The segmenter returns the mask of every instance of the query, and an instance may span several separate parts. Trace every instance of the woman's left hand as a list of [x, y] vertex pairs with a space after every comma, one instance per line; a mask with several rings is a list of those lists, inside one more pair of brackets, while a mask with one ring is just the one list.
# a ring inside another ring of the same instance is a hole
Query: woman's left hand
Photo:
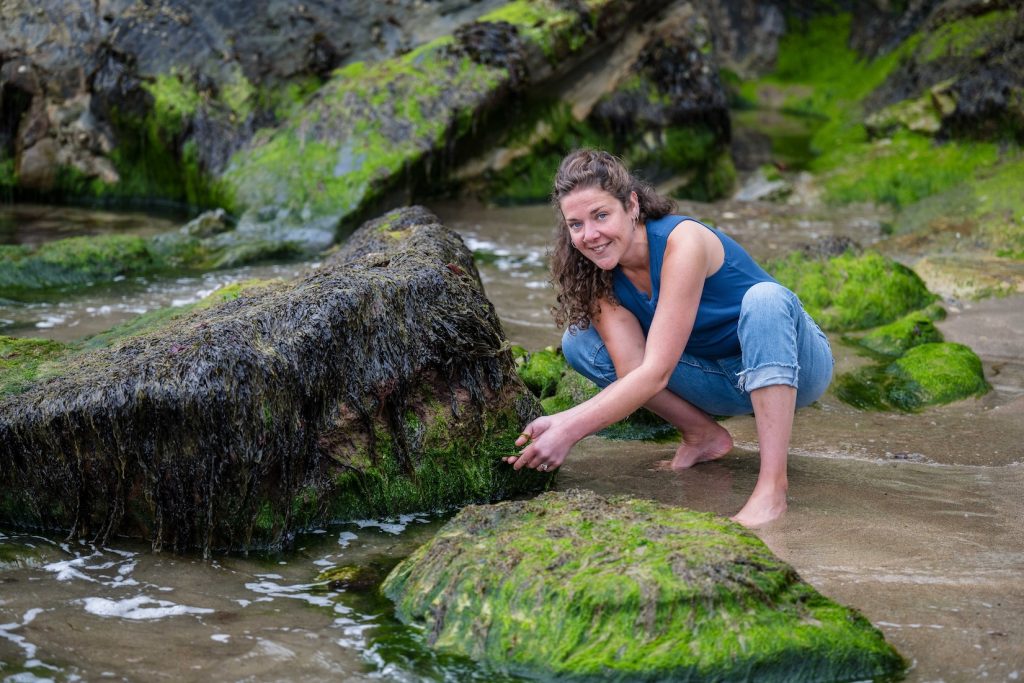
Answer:
[[528, 424], [523, 430], [516, 442], [517, 446], [527, 446], [517, 455], [509, 456], [503, 459], [517, 470], [527, 467], [547, 472], [557, 469], [564, 461], [575, 441], [561, 429], [555, 416], [544, 416]]

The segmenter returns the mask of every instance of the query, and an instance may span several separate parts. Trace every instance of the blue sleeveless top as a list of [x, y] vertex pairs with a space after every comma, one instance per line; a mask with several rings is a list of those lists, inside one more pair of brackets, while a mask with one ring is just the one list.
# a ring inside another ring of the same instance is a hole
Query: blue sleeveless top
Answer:
[[[740, 348], [737, 330], [741, 301], [748, 288], [759, 282], [776, 282], [747, 253], [740, 245], [717, 229], [705, 226], [720, 239], [725, 252], [723, 264], [715, 274], [705, 279], [693, 328], [685, 348], [685, 353], [709, 359], [718, 359], [739, 354]], [[620, 304], [636, 316], [647, 336], [658, 303], [664, 255], [670, 233], [684, 220], [696, 220], [685, 216], [668, 215], [646, 223], [649, 248], [652, 294], [650, 298], [636, 288], [617, 266], [613, 272], [613, 291]], [[682, 229], [700, 229], [693, 226]]]

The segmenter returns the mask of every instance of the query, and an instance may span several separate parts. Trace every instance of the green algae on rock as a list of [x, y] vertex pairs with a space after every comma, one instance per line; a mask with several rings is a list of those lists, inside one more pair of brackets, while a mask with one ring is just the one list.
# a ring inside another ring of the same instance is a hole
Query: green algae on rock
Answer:
[[[517, 373], [527, 386], [539, 400], [546, 414], [564, 411], [595, 396], [599, 390], [596, 385], [569, 367], [561, 352], [551, 347], [531, 353], [520, 347], [513, 347], [513, 354], [516, 358]], [[622, 420], [601, 430], [598, 434], [603, 437], [620, 440], [652, 440], [657, 441], [676, 438], [678, 434], [677, 430], [652, 412], [642, 408]]]
[[834, 391], [841, 400], [861, 409], [916, 411], [928, 406], [939, 405], [984, 394], [991, 388], [985, 379], [981, 361], [970, 348], [962, 344], [946, 342], [934, 342], [915, 346], [890, 364], [864, 368], [836, 377]]
[[605, 499], [585, 490], [543, 494], [532, 500], [467, 507], [387, 577], [381, 591], [395, 602], [400, 619], [423, 626], [429, 644], [438, 650], [465, 655], [507, 672], [542, 678], [646, 681], [663, 680], [851, 681], [900, 675], [907, 664], [863, 616], [820, 595], [750, 532], [724, 518], [631, 498]]
[[241, 549], [279, 545], [298, 530], [331, 521], [456, 505], [542, 489], [551, 477], [536, 472], [516, 473], [501, 461], [523, 424], [539, 414], [539, 406], [517, 377], [494, 307], [485, 298], [470, 254], [461, 240], [424, 209], [409, 207], [366, 224], [321, 267], [298, 280], [241, 288], [238, 295], [110, 338], [110, 346], [66, 354], [59, 373], [31, 377], [0, 398], [0, 522], [19, 527], [69, 530], [77, 536], [103, 540], [117, 533], [150, 539], [156, 548]]
[[501, 50], [479, 51], [461, 41], [473, 31], [440, 38], [398, 57], [371, 64], [358, 61], [339, 70], [311, 99], [278, 129], [258, 134], [247, 148], [237, 154], [222, 178], [234, 194], [235, 204], [241, 207], [285, 206], [313, 217], [325, 217], [337, 222], [356, 217], [387, 191], [417, 175], [437, 151], [450, 150], [471, 131], [477, 117], [500, 102], [508, 90], [523, 86], [520, 78], [539, 79], [551, 73], [553, 64], [561, 67], [594, 37], [589, 27], [631, 6], [631, 2], [606, 0], [586, 2], [587, 12], [569, 11], [553, 0], [518, 1], [481, 18], [475, 25], [499, 27]]
[[324, 240], [304, 239], [298, 234], [275, 234], [243, 226], [239, 230], [232, 229], [223, 209], [203, 213], [177, 230], [147, 238], [131, 235], [100, 235], [65, 238], [35, 246], [21, 245], [0, 245], [0, 296], [15, 299], [34, 298], [47, 290], [104, 284], [119, 278], [145, 275], [205, 271], [233, 267], [273, 259], [288, 259], [329, 243], [331, 236]]
[[796, 252], [785, 258], [767, 265], [768, 271], [782, 284], [798, 294], [806, 310], [822, 328], [831, 331], [846, 331], [864, 329], [892, 322], [908, 312], [922, 308], [933, 302], [936, 298], [912, 270], [876, 252], [866, 252], [860, 256], [849, 251], [826, 260], [815, 258]]
[[912, 347], [925, 343], [945, 341], [942, 334], [934, 325], [934, 321], [943, 319], [946, 311], [938, 304], [933, 304], [927, 308], [910, 313], [888, 324], [870, 330], [861, 336], [852, 339], [855, 343], [881, 355], [899, 357]]

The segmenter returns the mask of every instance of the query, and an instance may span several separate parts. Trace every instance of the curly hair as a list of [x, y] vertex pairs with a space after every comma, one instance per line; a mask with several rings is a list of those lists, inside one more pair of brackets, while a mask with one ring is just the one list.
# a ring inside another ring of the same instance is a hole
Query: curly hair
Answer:
[[612, 288], [612, 272], [600, 269], [573, 247], [561, 207], [561, 201], [575, 190], [586, 188], [598, 188], [607, 192], [628, 208], [631, 193], [635, 192], [639, 202], [639, 217], [641, 221], [660, 218], [676, 210], [675, 202], [658, 194], [650, 185], [634, 177], [619, 158], [600, 150], [580, 149], [569, 154], [561, 162], [554, 181], [554, 187], [551, 198], [557, 217], [554, 249], [551, 254], [551, 281], [556, 290], [556, 303], [551, 309], [557, 325], [588, 329], [599, 299], [615, 300]]

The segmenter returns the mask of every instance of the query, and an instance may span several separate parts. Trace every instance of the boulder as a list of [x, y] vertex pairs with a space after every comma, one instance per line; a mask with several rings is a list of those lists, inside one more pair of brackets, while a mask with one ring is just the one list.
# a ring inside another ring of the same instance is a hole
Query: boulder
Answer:
[[908, 312], [920, 309], [934, 301], [936, 296], [929, 292], [922, 280], [911, 269], [874, 251], [868, 251], [858, 255], [850, 251], [828, 258], [816, 258], [800, 252], [794, 252], [784, 259], [767, 264], [767, 270], [782, 284], [798, 294], [806, 310], [824, 330], [841, 331], [866, 329], [891, 322]]
[[491, 499], [541, 488], [549, 477], [535, 472], [515, 473], [502, 462], [523, 424], [540, 413], [537, 403], [518, 379], [495, 310], [485, 297], [470, 253], [460, 239], [423, 208], [400, 209], [368, 223], [319, 268], [292, 282], [273, 281], [239, 288], [233, 295], [90, 345], [66, 347], [29, 344], [4, 353], [10, 367], [0, 369], [0, 524], [65, 531], [98, 541], [119, 534], [150, 539], [155, 548], [245, 549], [281, 545], [297, 530], [337, 520], [421, 510]]
[[885, 356], [899, 357], [912, 347], [925, 343], [944, 341], [943, 334], [935, 327], [934, 321], [943, 319], [946, 315], [945, 310], [938, 304], [933, 304], [927, 308], [907, 314], [893, 322], [873, 329], [854, 339], [856, 343], [878, 354]]
[[940, 405], [987, 393], [991, 388], [985, 379], [981, 360], [970, 348], [962, 344], [946, 342], [930, 342], [915, 346], [887, 365], [865, 367], [837, 377], [834, 388], [836, 395], [845, 402], [862, 409], [916, 411], [928, 406]]
[[632, 20], [631, 12], [644, 4], [631, 0], [614, 0], [590, 3], [588, 12], [557, 0], [517, 1], [505, 4], [449, 35], [424, 44], [403, 55], [374, 63], [355, 62], [339, 71], [274, 131], [256, 137], [233, 158], [222, 179], [236, 206], [255, 210], [268, 206], [283, 206], [304, 220], [320, 218], [329, 223], [348, 223], [367, 211], [390, 192], [403, 187], [427, 186], [441, 176], [457, 150], [482, 134], [491, 114], [509, 103], [510, 95], [552, 80], [586, 57], [589, 49], [622, 33]]
[[933, 5], [913, 41], [907, 41], [904, 58], [881, 85], [864, 103], [869, 112], [868, 124], [875, 134], [885, 134], [895, 126], [902, 126], [920, 133], [950, 137], [1024, 140], [1024, 41], [1024, 15], [1018, 4], [1005, 0], [994, 2], [983, 0], [947, 0]]
[[632, 498], [604, 498], [587, 491], [548, 492], [531, 500], [467, 507], [391, 573], [381, 587], [403, 621], [421, 626], [431, 647], [479, 660], [500, 671], [545, 680], [714, 681], [733, 680], [784, 681], [847, 681], [899, 676], [907, 664], [863, 616], [822, 596], [750, 532], [725, 518]]

